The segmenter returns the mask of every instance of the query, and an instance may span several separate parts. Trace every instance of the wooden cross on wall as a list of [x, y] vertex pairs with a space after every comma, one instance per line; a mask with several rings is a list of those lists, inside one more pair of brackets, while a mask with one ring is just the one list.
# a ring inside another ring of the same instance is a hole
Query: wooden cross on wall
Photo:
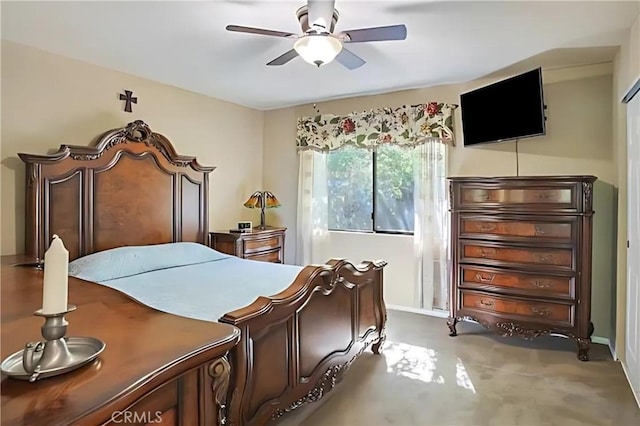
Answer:
[[125, 106], [124, 111], [132, 113], [132, 103], [136, 103], [137, 105], [137, 97], [132, 96], [133, 92], [129, 90], [125, 90], [125, 94], [120, 94], [119, 97], [120, 100], [125, 100]]

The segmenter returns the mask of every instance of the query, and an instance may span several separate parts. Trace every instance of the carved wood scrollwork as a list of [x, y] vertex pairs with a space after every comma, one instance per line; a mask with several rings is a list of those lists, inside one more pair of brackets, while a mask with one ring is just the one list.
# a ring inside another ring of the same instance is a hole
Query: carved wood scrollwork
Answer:
[[147, 124], [140, 120], [136, 120], [126, 126], [125, 131], [126, 138], [134, 141], [139, 142], [145, 140], [153, 134], [150, 128]]
[[314, 388], [305, 395], [292, 403], [291, 405], [283, 410], [278, 408], [272, 415], [272, 419], [276, 419], [293, 410], [307, 403], [319, 401], [324, 395], [327, 392], [334, 388], [338, 380], [337, 379], [338, 375], [342, 372], [346, 365], [337, 365], [330, 368], [324, 373]]
[[117, 145], [123, 143], [127, 141], [125, 136], [119, 132], [108, 139], [106, 143], [98, 152], [90, 153], [71, 153], [70, 156], [72, 159], [82, 161], [88, 161], [95, 160], [101, 157], [107, 151]]
[[583, 208], [585, 212], [591, 212], [592, 208], [592, 195], [593, 183], [591, 182], [583, 182], [582, 184], [583, 188], [583, 192], [584, 198], [583, 197], [584, 203]]
[[330, 282], [330, 288], [334, 288], [339, 284], [341, 284], [345, 282], [345, 278], [337, 274], [333, 276]]
[[481, 320], [481, 324], [487, 328], [496, 330], [495, 331], [499, 334], [504, 337], [519, 336], [527, 340], [531, 340], [544, 334], [550, 333], [550, 330], [541, 330], [526, 328], [518, 324], [511, 322], [499, 322], [495, 324], [495, 328], [492, 324], [482, 321]]
[[171, 164], [178, 167], [186, 167], [190, 165], [193, 159], [189, 158], [181, 158], [167, 148], [168, 141], [165, 140], [163, 136], [153, 133], [149, 126], [141, 120], [136, 120], [125, 127], [105, 134], [99, 141], [95, 150], [84, 152], [71, 151], [69, 155], [72, 159], [82, 161], [88, 161], [95, 160], [103, 156], [105, 152], [120, 144], [133, 142], [134, 143], [142, 143], [155, 148], [162, 153]]
[[214, 397], [214, 401], [218, 410], [218, 424], [223, 425], [227, 424], [226, 414], [227, 394], [230, 378], [230, 371], [231, 367], [225, 355], [212, 362], [208, 369], [208, 373], [212, 379], [212, 386]]
[[[382, 326], [380, 332], [378, 339], [373, 341], [372, 346], [372, 352], [375, 354], [380, 354], [383, 346], [386, 340], [386, 334], [387, 314], [386, 309], [383, 314]], [[365, 350], [367, 346], [366, 346], [359, 352], [361, 353]], [[355, 356], [354, 358], [351, 362], [355, 361]]]
[[453, 187], [453, 183], [454, 182], [450, 181], [448, 191], [449, 189], [449, 208], [451, 209], [454, 203], [453, 199], [454, 195]]
[[39, 180], [40, 174], [40, 169], [42, 167], [38, 164], [32, 164], [34, 165], [30, 165], [30, 170], [28, 181], [28, 185], [32, 186], [33, 185]]
[[314, 388], [305, 395], [292, 403], [290, 406], [284, 409], [276, 409], [271, 416], [272, 421], [277, 419], [285, 414], [294, 410], [305, 404], [319, 401], [323, 396], [334, 388], [355, 361], [372, 343], [377, 344], [382, 344], [386, 338], [383, 333], [378, 340], [364, 344], [361, 348], [350, 360], [343, 364], [333, 366], [327, 369], [321, 377]]

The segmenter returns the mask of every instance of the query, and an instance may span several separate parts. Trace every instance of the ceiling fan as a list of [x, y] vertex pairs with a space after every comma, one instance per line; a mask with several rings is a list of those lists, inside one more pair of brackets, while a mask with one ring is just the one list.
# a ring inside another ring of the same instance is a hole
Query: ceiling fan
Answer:
[[397, 25], [347, 30], [334, 34], [335, 25], [339, 17], [338, 11], [334, 8], [335, 0], [308, 0], [307, 5], [300, 8], [296, 13], [304, 34], [299, 35], [291, 33], [236, 25], [227, 25], [226, 30], [230, 31], [295, 39], [293, 48], [266, 64], [272, 66], [284, 65], [299, 55], [306, 61], [319, 67], [334, 60], [349, 69], [355, 69], [365, 64], [364, 60], [343, 46], [344, 43], [355, 43], [406, 39], [406, 25]]

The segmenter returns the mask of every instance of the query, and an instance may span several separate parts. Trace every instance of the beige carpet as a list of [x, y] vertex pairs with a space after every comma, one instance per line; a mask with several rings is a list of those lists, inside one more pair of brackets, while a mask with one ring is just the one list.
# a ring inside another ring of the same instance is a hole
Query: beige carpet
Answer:
[[607, 347], [602, 345], [592, 345], [589, 362], [581, 362], [576, 357], [574, 340], [545, 336], [531, 342], [518, 338], [504, 338], [493, 335], [477, 324], [466, 323], [458, 324], [458, 337], [449, 337], [444, 319], [389, 310], [388, 325], [388, 338], [383, 355], [377, 356], [368, 351], [354, 364], [342, 382], [319, 403], [308, 405], [282, 418], [279, 424], [288, 426], [423, 425], [595, 425], [640, 426], [640, 413], [620, 364], [613, 361]]

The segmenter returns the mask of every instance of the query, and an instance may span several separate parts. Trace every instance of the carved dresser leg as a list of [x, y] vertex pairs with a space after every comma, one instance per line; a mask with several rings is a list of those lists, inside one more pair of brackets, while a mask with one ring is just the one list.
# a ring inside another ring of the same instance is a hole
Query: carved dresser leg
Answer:
[[212, 362], [208, 370], [209, 375], [212, 377], [212, 387], [215, 401], [218, 411], [218, 425], [223, 425], [227, 424], [226, 412], [227, 404], [227, 396], [230, 377], [230, 365], [225, 355]]
[[458, 335], [457, 334], [456, 325], [458, 321], [458, 318], [456, 317], [449, 317], [447, 324], [450, 330], [450, 332], [449, 336], [453, 337]]
[[386, 339], [386, 334], [382, 334], [380, 338], [372, 345], [372, 352], [375, 354], [380, 354], [382, 346], [383, 346]]
[[578, 351], [578, 359], [582, 361], [588, 361], [588, 352], [590, 348], [591, 340], [590, 338], [579, 338], [577, 339]]

